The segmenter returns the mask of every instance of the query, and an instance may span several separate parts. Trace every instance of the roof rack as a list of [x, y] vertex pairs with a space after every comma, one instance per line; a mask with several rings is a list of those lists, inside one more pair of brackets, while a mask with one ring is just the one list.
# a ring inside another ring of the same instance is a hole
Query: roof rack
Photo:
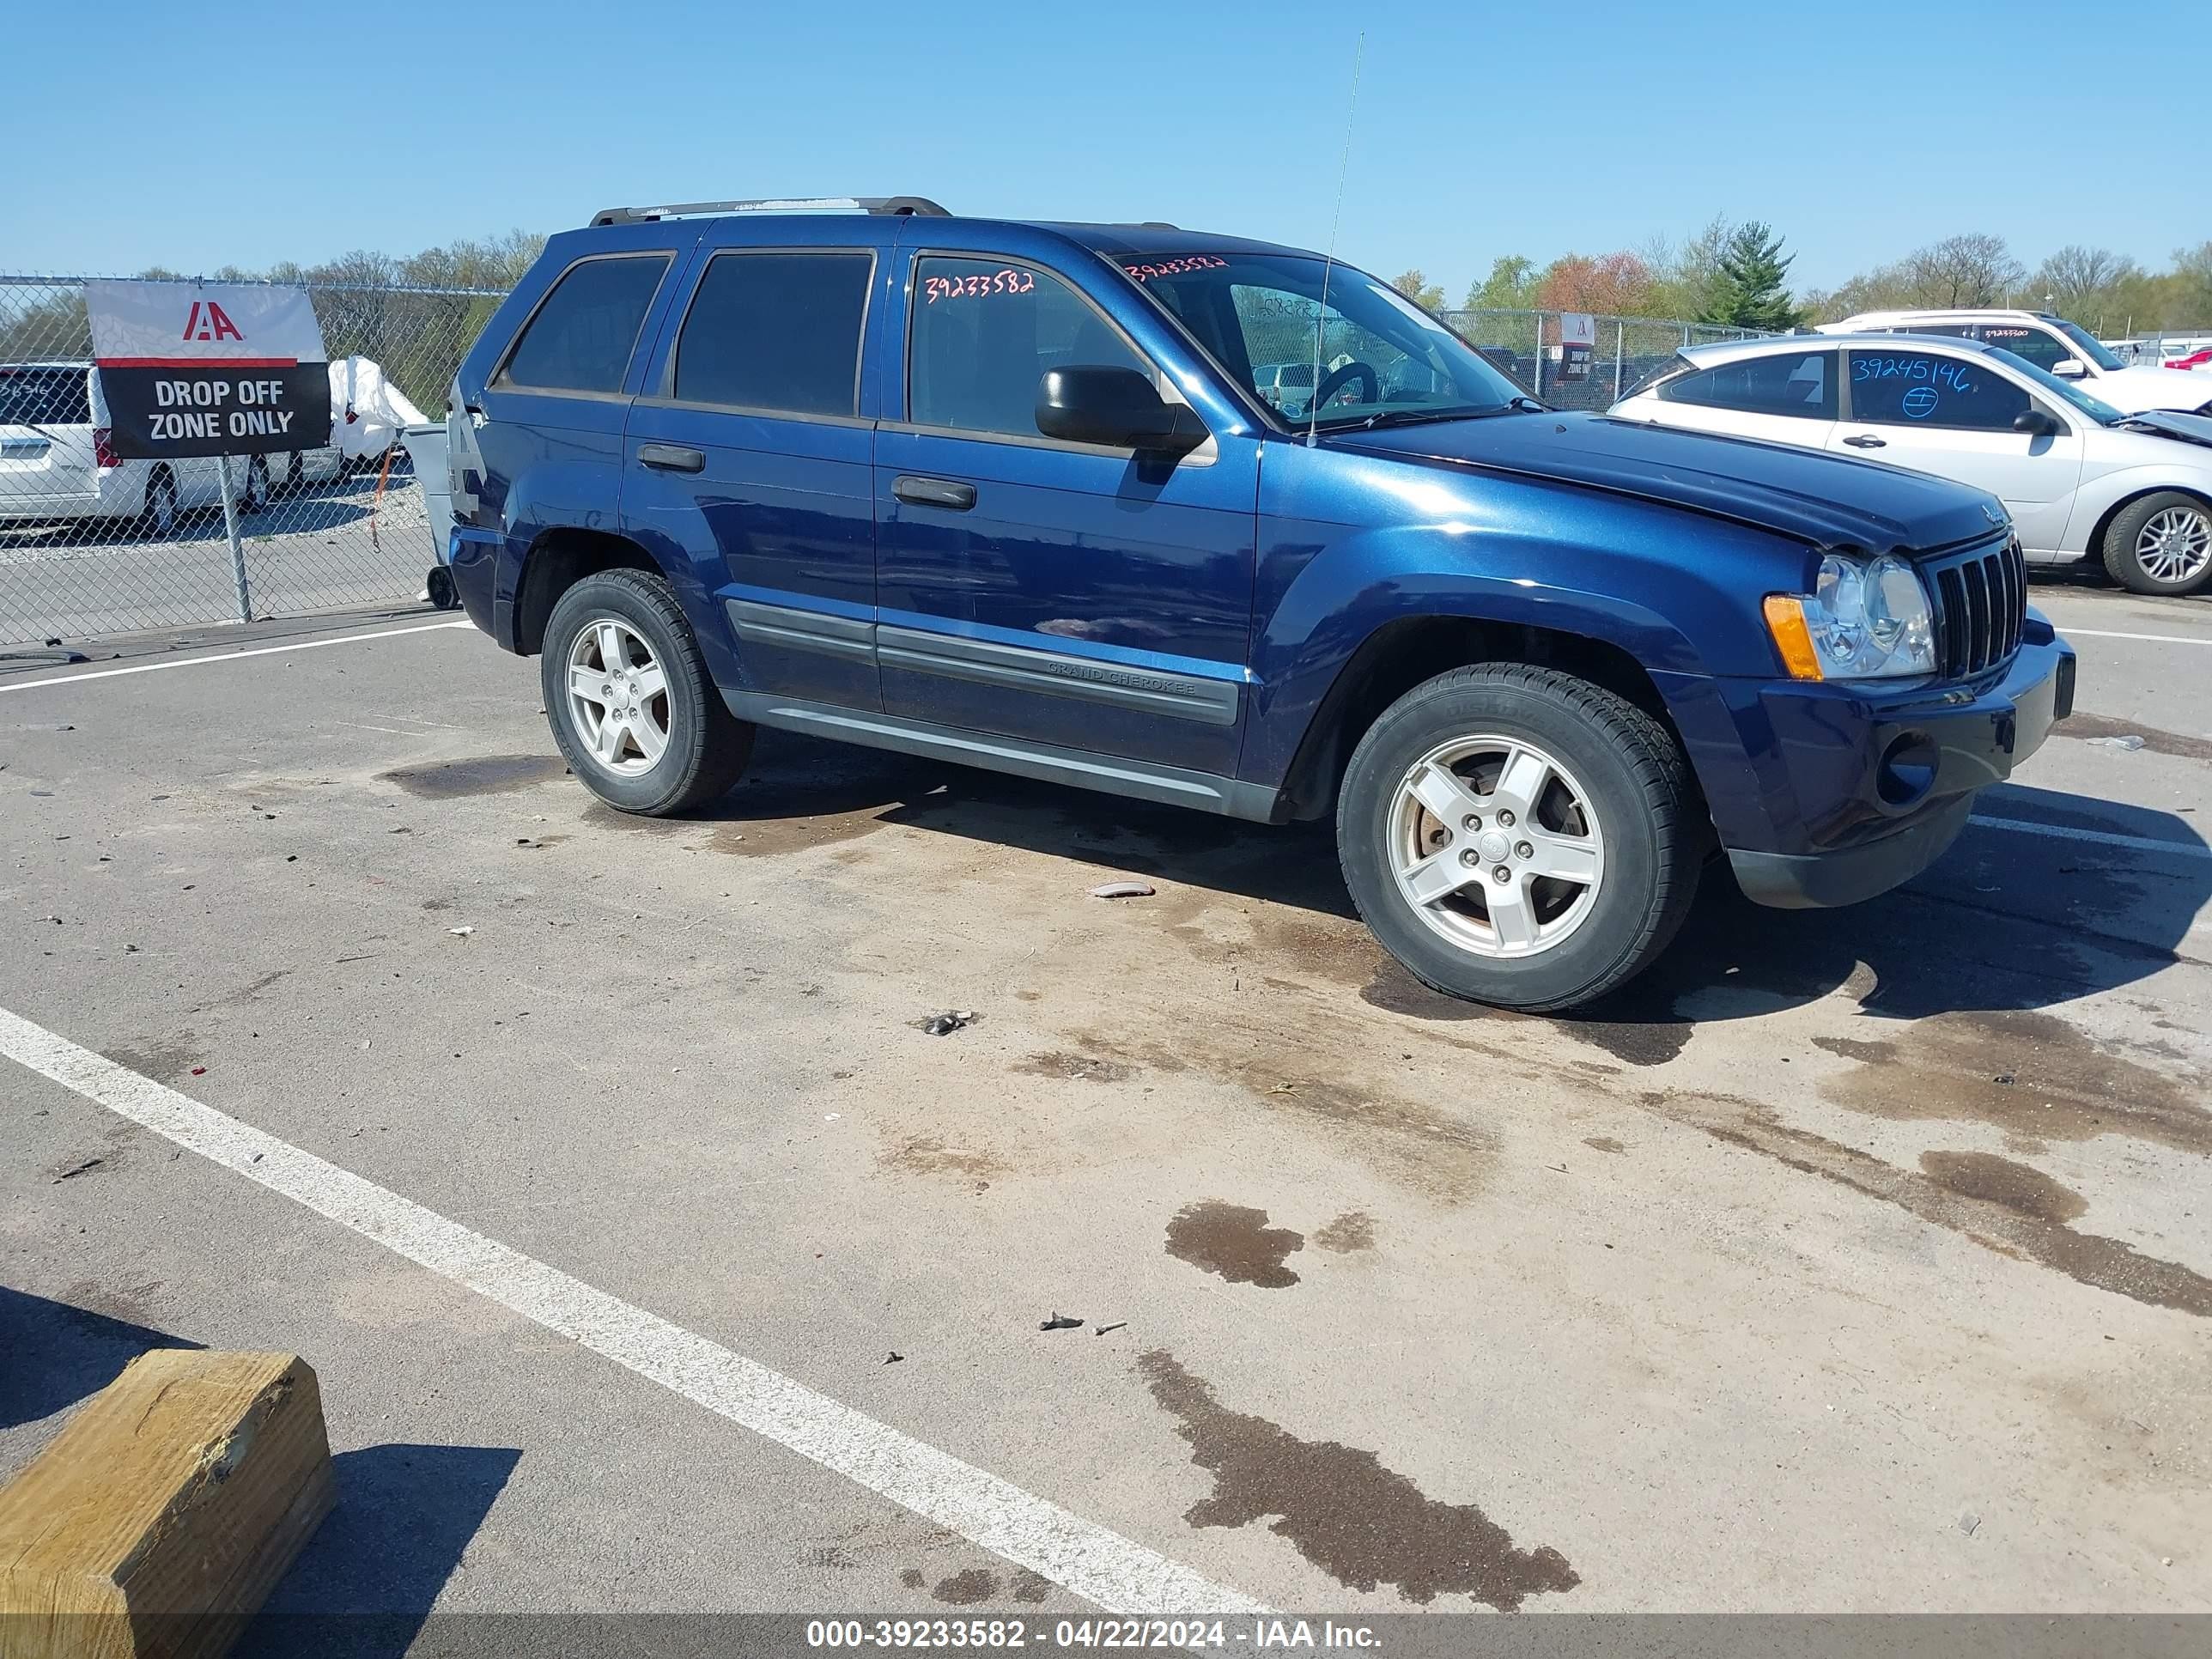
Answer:
[[859, 210], [872, 215], [896, 216], [951, 216], [947, 210], [928, 198], [915, 196], [887, 197], [831, 197], [806, 198], [745, 198], [641, 207], [616, 207], [599, 211], [589, 222], [592, 227], [649, 222], [668, 218], [746, 212], [791, 212], [827, 210]]

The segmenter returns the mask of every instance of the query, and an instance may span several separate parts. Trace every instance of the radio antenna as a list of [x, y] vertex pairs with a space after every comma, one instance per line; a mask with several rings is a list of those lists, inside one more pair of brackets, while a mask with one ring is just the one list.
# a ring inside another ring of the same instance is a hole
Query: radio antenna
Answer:
[[1318, 393], [1322, 383], [1321, 362], [1334, 248], [1337, 244], [1364, 53], [1364, 33], [1362, 29], [1357, 40], [1349, 107], [1330, 237], [1326, 252], [1319, 313], [1316, 319], [1313, 355], [1312, 380], [1313, 394], [1310, 398], [1307, 447], [1314, 447], [1319, 405]]

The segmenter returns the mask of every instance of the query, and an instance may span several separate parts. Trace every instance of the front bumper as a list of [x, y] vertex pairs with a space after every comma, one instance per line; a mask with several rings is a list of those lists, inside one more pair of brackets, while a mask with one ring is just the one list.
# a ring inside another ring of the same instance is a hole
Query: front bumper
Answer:
[[[1723, 826], [1723, 841], [1740, 884], [1754, 902], [1783, 908], [1826, 907], [1861, 902], [1910, 879], [1938, 859], [1964, 827], [1978, 790], [2007, 779], [2073, 708], [2075, 653], [2033, 617], [2023, 644], [2004, 673], [1991, 684], [1929, 688], [1885, 696], [1862, 687], [1793, 683], [1760, 686], [1753, 720], [1767, 738], [1765, 836], [1737, 837]], [[1738, 706], [1739, 730], [1752, 709]]]

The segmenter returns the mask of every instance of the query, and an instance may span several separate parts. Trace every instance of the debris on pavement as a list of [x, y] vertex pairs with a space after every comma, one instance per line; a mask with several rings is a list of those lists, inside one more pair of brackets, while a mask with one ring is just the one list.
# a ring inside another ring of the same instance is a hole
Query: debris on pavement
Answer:
[[888, 1364], [891, 1364], [902, 1363], [905, 1356], [896, 1351], [889, 1351], [887, 1358], [884, 1363]]
[[57, 1183], [94, 1171], [104, 1166], [106, 1161], [104, 1157], [96, 1156], [86, 1159], [54, 1176], [53, 1181]]
[[456, 937], [465, 938], [472, 934], [476, 928], [471, 925], [465, 925], [448, 929], [450, 934]]
[[2144, 747], [2145, 740], [2141, 735], [2130, 734], [2094, 737], [2084, 740], [2092, 746], [2104, 746], [2128, 751], [2140, 750]]
[[964, 1028], [980, 1019], [980, 1014], [974, 1011], [947, 1011], [915, 1023], [915, 1027], [933, 1036], [942, 1036]]
[[1055, 1310], [1047, 1321], [1040, 1322], [1039, 1329], [1043, 1332], [1079, 1328], [1085, 1323], [1082, 1319], [1060, 1316]]
[[1097, 1326], [1094, 1330], [1094, 1336], [1103, 1336], [1115, 1331], [1126, 1328], [1127, 1322], [1120, 1322], [1114, 1323]]
[[1155, 890], [1150, 884], [1132, 880], [1121, 880], [1103, 884], [1090, 890], [1090, 897], [1106, 900], [1154, 896]]
[[1976, 1512], [1969, 1509], [1961, 1511], [1956, 1522], [1957, 1529], [1970, 1537], [1978, 1528], [1980, 1523], [1980, 1517]]

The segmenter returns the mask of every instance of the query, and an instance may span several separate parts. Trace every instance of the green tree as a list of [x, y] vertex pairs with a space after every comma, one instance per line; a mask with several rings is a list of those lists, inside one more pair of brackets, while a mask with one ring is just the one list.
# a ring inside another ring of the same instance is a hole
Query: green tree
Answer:
[[1471, 286], [1462, 308], [1472, 310], [1489, 308], [1527, 308], [1533, 306], [1539, 272], [1533, 260], [1517, 254], [1497, 257], [1486, 280]]
[[1407, 299], [1425, 309], [1433, 312], [1442, 310], [1445, 304], [1445, 292], [1441, 285], [1428, 282], [1422, 271], [1417, 268], [1407, 270], [1393, 279], [1393, 287]]
[[1782, 332], [1796, 326], [1802, 318], [1786, 286], [1787, 274], [1795, 257], [1783, 253], [1783, 239], [1763, 222], [1749, 221], [1735, 228], [1729, 235], [1715, 264], [1707, 304], [1698, 320], [1743, 328]]

